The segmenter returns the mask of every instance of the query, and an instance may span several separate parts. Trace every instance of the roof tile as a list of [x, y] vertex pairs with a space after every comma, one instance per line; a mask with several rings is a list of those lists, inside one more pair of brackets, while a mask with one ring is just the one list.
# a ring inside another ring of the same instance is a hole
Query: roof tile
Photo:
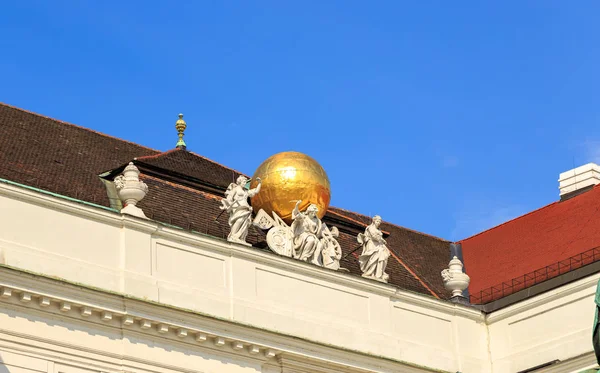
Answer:
[[466, 272], [471, 276], [469, 291], [473, 295], [503, 282], [509, 282], [513, 279], [581, 253], [592, 248], [600, 246], [600, 185], [586, 192], [572, 198], [551, 204], [461, 241]]

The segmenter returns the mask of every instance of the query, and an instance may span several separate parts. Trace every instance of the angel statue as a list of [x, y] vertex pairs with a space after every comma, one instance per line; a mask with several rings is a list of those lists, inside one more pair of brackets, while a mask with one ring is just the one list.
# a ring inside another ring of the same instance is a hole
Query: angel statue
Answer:
[[360, 267], [363, 273], [362, 277], [370, 278], [384, 282], [388, 282], [389, 276], [385, 271], [390, 253], [387, 247], [387, 243], [383, 238], [383, 234], [379, 227], [382, 221], [381, 217], [377, 215], [373, 217], [372, 222], [365, 230], [365, 234], [359, 234], [357, 238], [358, 242], [362, 245], [362, 253], [359, 258]]
[[298, 207], [302, 201], [298, 200], [292, 213], [293, 222], [291, 227], [293, 234], [293, 258], [309, 262], [323, 267], [321, 255], [323, 246], [321, 240], [323, 236], [323, 231], [324, 225], [317, 216], [318, 208], [315, 204], [310, 204], [304, 213], [300, 212]]
[[260, 192], [261, 185], [261, 178], [256, 178], [258, 184], [256, 188], [247, 190], [245, 187], [249, 179], [242, 175], [237, 178], [236, 183], [231, 183], [225, 193], [225, 197], [221, 201], [222, 205], [220, 206], [221, 210], [226, 210], [229, 214], [229, 218], [228, 222], [230, 226], [230, 232], [227, 239], [230, 242], [251, 246], [251, 244], [247, 243], [246, 239], [251, 221], [252, 208], [248, 203], [248, 198], [253, 196]]

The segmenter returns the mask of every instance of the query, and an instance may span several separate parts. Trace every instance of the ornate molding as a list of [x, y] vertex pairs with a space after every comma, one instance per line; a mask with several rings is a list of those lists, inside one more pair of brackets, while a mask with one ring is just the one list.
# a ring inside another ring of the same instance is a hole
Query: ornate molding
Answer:
[[400, 289], [397, 289], [396, 293], [391, 296], [392, 301], [406, 302], [407, 304], [420, 306], [428, 309], [437, 311], [447, 315], [464, 317], [477, 322], [485, 322], [485, 314], [479, 310], [473, 307], [470, 307], [455, 303], [439, 300], [432, 297], [427, 297], [414, 293]]
[[584, 372], [582, 367], [587, 367], [592, 368], [597, 366], [596, 358], [594, 352], [591, 352], [563, 361], [557, 363], [550, 366], [536, 371], [536, 373], [556, 373], [569, 372], [580, 371]]
[[330, 372], [323, 367], [339, 366], [341, 370], [354, 369], [358, 372], [396, 372], [401, 370], [408, 373], [432, 372], [437, 370], [424, 367], [419, 367], [409, 363], [325, 345], [317, 342], [258, 328], [237, 322], [144, 300], [131, 298], [120, 294], [69, 283], [61, 280], [4, 266], [0, 266], [0, 305], [7, 308], [29, 310], [48, 314], [54, 317], [59, 316], [96, 324], [100, 327], [106, 327], [132, 331], [153, 338], [162, 338], [169, 339], [171, 343], [183, 343], [238, 356], [242, 359], [257, 360], [269, 366], [278, 366], [281, 357], [285, 357], [286, 361], [302, 361], [311, 366], [320, 368], [314, 372]]
[[119, 311], [102, 305], [93, 305], [56, 295], [52, 295], [24, 287], [9, 285], [4, 281], [0, 280], [0, 302], [7, 303], [51, 313], [61, 314], [70, 318], [78, 319], [116, 327], [120, 327], [146, 334], [176, 339], [189, 343], [193, 343], [218, 347], [230, 346], [234, 351], [251, 355], [255, 358], [271, 359], [278, 355], [279, 351], [270, 346], [258, 344], [254, 341], [232, 338], [226, 335], [220, 335], [213, 330], [209, 331], [198, 328], [173, 323], [158, 317], [136, 315], [136, 312]]

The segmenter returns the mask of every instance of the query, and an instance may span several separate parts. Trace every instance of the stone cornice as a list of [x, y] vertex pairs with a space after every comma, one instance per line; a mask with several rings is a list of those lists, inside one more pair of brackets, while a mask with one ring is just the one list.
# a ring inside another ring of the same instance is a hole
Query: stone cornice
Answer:
[[[339, 366], [329, 363], [323, 363], [300, 357], [282, 354], [275, 357], [283, 373], [312, 373], [316, 372], [321, 373], [338, 373], [342, 371], [346, 373], [365, 373], [370, 371], [354, 366]], [[402, 367], [402, 373], [414, 373], [423, 372], [423, 368], [419, 367]], [[389, 367], [381, 363], [379, 369], [391, 369], [394, 367]], [[442, 373], [444, 371], [434, 371]]]
[[[385, 358], [325, 345], [315, 342], [221, 319], [191, 311], [180, 309], [90, 288], [6, 267], [0, 267], [0, 302], [15, 307], [22, 307], [50, 314], [97, 324], [101, 327], [120, 328], [154, 337], [169, 339], [176, 343], [196, 344], [200, 347], [208, 348], [264, 361], [280, 356], [292, 361], [303, 361], [307, 364], [324, 367], [332, 363], [347, 367], [354, 367], [357, 372], [368, 371], [397, 372], [399, 368], [407, 372], [440, 372], [435, 370]], [[312, 351], [309, 356], [305, 351]]]
[[485, 322], [485, 316], [483, 312], [475, 308], [462, 305], [450, 302], [438, 300], [433, 298], [423, 296], [419, 294], [413, 293], [399, 289], [392, 295], [392, 299], [423, 307], [450, 315], [464, 317], [479, 322]]
[[534, 371], [537, 373], [560, 373], [567, 372], [580, 371], [582, 366], [591, 366], [589, 367], [597, 366], [596, 358], [594, 353], [590, 352], [565, 361], [562, 361], [547, 367]]
[[[0, 267], [0, 301], [33, 308], [43, 311], [101, 324], [110, 327], [124, 327], [147, 334], [157, 334], [163, 337], [175, 337], [183, 340], [189, 338], [191, 342], [211, 344], [217, 347], [230, 346], [235, 350], [245, 350], [252, 355], [261, 355], [267, 358], [273, 357], [279, 352], [264, 344], [257, 344], [256, 340], [239, 339], [226, 331], [230, 328], [218, 328], [219, 320], [194, 313], [177, 310], [111, 293], [91, 289], [81, 286], [67, 284], [59, 280], [52, 280], [4, 267]], [[227, 323], [224, 319], [221, 323]]]
[[118, 212], [109, 208], [77, 200], [42, 190], [37, 190], [33, 188], [12, 183], [0, 182], [0, 195], [30, 203], [73, 214], [112, 225], [121, 225]]

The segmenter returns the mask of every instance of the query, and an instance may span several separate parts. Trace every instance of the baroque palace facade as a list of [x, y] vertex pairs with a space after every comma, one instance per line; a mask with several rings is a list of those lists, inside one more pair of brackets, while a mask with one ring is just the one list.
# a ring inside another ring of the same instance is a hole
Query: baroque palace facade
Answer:
[[[281, 187], [254, 176], [248, 190], [242, 174], [187, 150], [182, 136], [175, 149], [162, 152], [0, 103], [0, 373], [226, 372], [230, 373], [433, 372], [490, 373], [537, 372], [579, 372], [597, 367], [592, 341], [596, 285], [600, 276], [600, 167], [591, 164], [560, 174], [560, 200], [460, 242], [451, 242], [369, 217], [331, 206], [319, 186], [313, 183], [315, 195], [301, 196], [305, 204], [277, 209], [274, 203]], [[370, 269], [368, 240], [379, 240], [386, 266]], [[309, 218], [316, 222], [322, 243], [309, 239], [295, 221]], [[232, 207], [262, 193], [266, 198], [251, 200], [255, 210], [259, 200], [263, 209], [238, 216]], [[134, 183], [141, 191], [127, 195], [122, 191]], [[177, 128], [182, 135], [185, 125], [181, 117]], [[302, 170], [286, 166], [292, 175]]]

